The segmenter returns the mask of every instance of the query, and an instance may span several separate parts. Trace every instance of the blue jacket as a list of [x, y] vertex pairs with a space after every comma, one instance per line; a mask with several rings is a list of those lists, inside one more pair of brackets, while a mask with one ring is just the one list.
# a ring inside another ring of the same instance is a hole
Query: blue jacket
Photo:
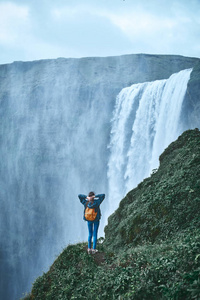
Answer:
[[[97, 194], [99, 195], [95, 195], [94, 201], [93, 204], [89, 202], [88, 205], [89, 208], [95, 208], [96, 212], [97, 210], [97, 215], [95, 220], [93, 221], [87, 221], [90, 222], [96, 222], [100, 220], [101, 216], [100, 205], [104, 199], [105, 198], [105, 194]], [[84, 208], [84, 213], [83, 218], [86, 222], [87, 220], [85, 219], [85, 215], [86, 203], [89, 201], [85, 198], [87, 198], [87, 196], [82, 194], [79, 194], [78, 196], [80, 200], [80, 201], [84, 206], [85, 210]]]

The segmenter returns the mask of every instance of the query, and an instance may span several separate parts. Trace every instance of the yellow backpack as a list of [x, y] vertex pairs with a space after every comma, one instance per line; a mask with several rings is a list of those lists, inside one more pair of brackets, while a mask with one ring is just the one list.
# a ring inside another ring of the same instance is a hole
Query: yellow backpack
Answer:
[[85, 219], [88, 221], [94, 221], [96, 219], [97, 213], [95, 210], [95, 208], [92, 208], [86, 207], [85, 212]]

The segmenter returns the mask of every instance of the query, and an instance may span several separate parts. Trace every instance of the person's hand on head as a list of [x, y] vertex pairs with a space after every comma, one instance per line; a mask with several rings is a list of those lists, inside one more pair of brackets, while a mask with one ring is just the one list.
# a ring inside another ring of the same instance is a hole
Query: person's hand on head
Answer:
[[89, 197], [88, 195], [87, 199], [90, 201], [92, 201], [95, 197], [95, 195]]

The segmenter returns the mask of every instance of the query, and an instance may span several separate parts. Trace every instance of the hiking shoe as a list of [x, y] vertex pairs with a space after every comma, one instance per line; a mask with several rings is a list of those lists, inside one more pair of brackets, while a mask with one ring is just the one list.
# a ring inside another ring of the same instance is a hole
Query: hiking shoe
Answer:
[[96, 249], [92, 249], [92, 254], [94, 254], [98, 252], [98, 250]]
[[88, 254], [91, 254], [92, 253], [92, 249], [88, 248], [87, 250]]

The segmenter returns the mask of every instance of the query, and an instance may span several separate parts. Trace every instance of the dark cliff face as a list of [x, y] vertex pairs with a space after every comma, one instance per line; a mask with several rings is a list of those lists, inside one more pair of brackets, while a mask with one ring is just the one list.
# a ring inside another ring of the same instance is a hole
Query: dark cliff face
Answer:
[[200, 210], [200, 131], [197, 129], [186, 131], [180, 136], [178, 140], [169, 145], [169, 146], [160, 157], [160, 166], [158, 170], [148, 178], [138, 185], [138, 187], [129, 192], [125, 198], [121, 202], [114, 214], [109, 217], [108, 224], [105, 228], [105, 247], [112, 251], [121, 249], [125, 246], [130, 247], [148, 242], [153, 243], [160, 240], [164, 240], [179, 233], [187, 228], [196, 228], [200, 226], [200, 218], [199, 214]]
[[[42, 99], [48, 96], [50, 98], [59, 96], [59, 101], [72, 101], [71, 96], [73, 94], [73, 101], [78, 103], [87, 101], [87, 99], [92, 97], [95, 101], [99, 101], [102, 107], [108, 114], [111, 113], [116, 97], [122, 88], [129, 86], [135, 83], [139, 83], [164, 79], [169, 78], [172, 74], [180, 71], [184, 69], [194, 68], [188, 90], [188, 96], [185, 100], [185, 105], [183, 111], [185, 118], [189, 118], [188, 123], [195, 117], [199, 115], [199, 103], [197, 112], [195, 114], [196, 104], [194, 109], [194, 103], [199, 102], [200, 94], [199, 90], [200, 79], [197, 75], [199, 68], [199, 58], [193, 58], [174, 55], [160, 55], [134, 54], [112, 57], [107, 57], [103, 58], [99, 57], [75, 59], [69, 59], [61, 58], [53, 60], [45, 60], [29, 62], [15, 62], [11, 64], [4, 65], [0, 65], [0, 96], [2, 100], [2, 104], [5, 108], [9, 99], [21, 99], [26, 99], [31, 109]], [[58, 90], [61, 85], [63, 90]]]
[[193, 70], [191, 74], [191, 77], [188, 83], [188, 86], [186, 95], [183, 104], [183, 109], [182, 107], [183, 115], [183, 121], [185, 121], [185, 125], [190, 124], [195, 124], [196, 121], [200, 122], [200, 95], [200, 62], [198, 61], [194, 66]]
[[[169, 78], [171, 74], [178, 72], [184, 69], [192, 68], [199, 62], [199, 58], [193, 58], [175, 55], [160, 55], [138, 54], [133, 54], [131, 55], [127, 55], [111, 57], [96, 57], [76, 59], [59, 58], [52, 60], [45, 60], [29, 62], [15, 62], [11, 64], [4, 65], [0, 65], [0, 70], [1, 84], [9, 78], [23, 79], [23, 81], [28, 83], [35, 75], [35, 81], [40, 82], [44, 74], [46, 75], [46, 82], [55, 76], [66, 82], [66, 86], [70, 86], [74, 83], [74, 79], [78, 80], [80, 84], [84, 84], [88, 83], [93, 86], [95, 83], [108, 84], [112, 86], [118, 86], [119, 91], [124, 87], [132, 84]], [[53, 87], [57, 83], [52, 81]]]

